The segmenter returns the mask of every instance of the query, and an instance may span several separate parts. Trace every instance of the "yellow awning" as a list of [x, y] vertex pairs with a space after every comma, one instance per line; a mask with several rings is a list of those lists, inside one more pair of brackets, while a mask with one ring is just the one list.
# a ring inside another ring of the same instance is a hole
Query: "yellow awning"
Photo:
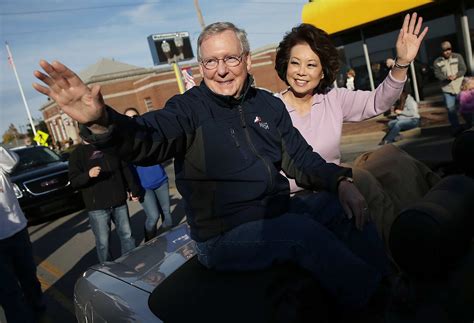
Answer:
[[430, 3], [436, 2], [434, 0], [315, 0], [304, 5], [302, 13], [302, 22], [314, 25], [330, 34], [336, 33], [348, 29], [358, 26], [389, 16]]

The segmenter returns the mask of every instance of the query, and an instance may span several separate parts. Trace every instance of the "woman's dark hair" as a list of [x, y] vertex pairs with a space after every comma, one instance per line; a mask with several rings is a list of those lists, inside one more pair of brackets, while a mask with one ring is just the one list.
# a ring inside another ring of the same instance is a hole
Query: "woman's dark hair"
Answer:
[[275, 68], [281, 80], [282, 80], [288, 85], [286, 78], [287, 69], [291, 51], [293, 47], [299, 44], [308, 44], [314, 52], [318, 55], [321, 62], [324, 75], [315, 91], [317, 93], [323, 93], [327, 88], [333, 84], [340, 66], [338, 53], [335, 47], [331, 41], [328, 34], [324, 31], [312, 25], [303, 23], [295, 27], [289, 32], [284, 37], [277, 48]]

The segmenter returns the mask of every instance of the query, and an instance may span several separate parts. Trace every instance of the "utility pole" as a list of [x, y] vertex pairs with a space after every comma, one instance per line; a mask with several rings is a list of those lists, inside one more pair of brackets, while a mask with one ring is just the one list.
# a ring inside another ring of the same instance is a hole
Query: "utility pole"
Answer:
[[194, 0], [194, 3], [196, 10], [199, 22], [202, 28], [203, 29], [204, 29], [206, 25], [205, 24], [202, 14], [199, 4], [198, 0]]
[[7, 51], [8, 55], [8, 59], [13, 69], [18, 85], [25, 107], [28, 117], [34, 136], [36, 136], [36, 129], [34, 125], [28, 105], [22, 87], [17, 71], [15, 65], [11, 51], [7, 42], [5, 42], [5, 44]]

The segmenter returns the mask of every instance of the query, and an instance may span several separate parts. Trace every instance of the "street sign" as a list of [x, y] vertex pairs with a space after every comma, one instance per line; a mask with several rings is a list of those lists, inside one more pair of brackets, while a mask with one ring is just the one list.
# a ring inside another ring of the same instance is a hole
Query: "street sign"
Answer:
[[176, 63], [180, 61], [189, 60], [195, 57], [194, 56], [191, 45], [188, 32], [176, 32], [172, 33], [153, 34], [147, 37], [148, 42], [151, 52], [154, 64], [155, 65]]
[[43, 131], [37, 130], [36, 132], [36, 136], [34, 137], [34, 141], [38, 143], [38, 145], [46, 146], [46, 147], [48, 146], [47, 141], [47, 140], [49, 137], [49, 135]]

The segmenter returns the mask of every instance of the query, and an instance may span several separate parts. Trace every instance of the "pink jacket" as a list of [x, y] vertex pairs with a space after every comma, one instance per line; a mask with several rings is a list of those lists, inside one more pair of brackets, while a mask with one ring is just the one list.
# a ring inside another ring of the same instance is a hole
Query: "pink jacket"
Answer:
[[[313, 150], [317, 152], [328, 162], [339, 164], [341, 155], [340, 147], [342, 128], [343, 122], [358, 122], [375, 116], [382, 113], [390, 108], [399, 97], [402, 91], [405, 81], [397, 81], [390, 73], [383, 82], [373, 91], [352, 91], [345, 88], [335, 88], [324, 94], [314, 94], [311, 112], [304, 116], [298, 115], [296, 110], [285, 102], [282, 96], [287, 90], [276, 94], [285, 104], [293, 123], [294, 127], [298, 129], [302, 135], [313, 148]], [[290, 188], [292, 192], [301, 190], [294, 181], [290, 179]]]

